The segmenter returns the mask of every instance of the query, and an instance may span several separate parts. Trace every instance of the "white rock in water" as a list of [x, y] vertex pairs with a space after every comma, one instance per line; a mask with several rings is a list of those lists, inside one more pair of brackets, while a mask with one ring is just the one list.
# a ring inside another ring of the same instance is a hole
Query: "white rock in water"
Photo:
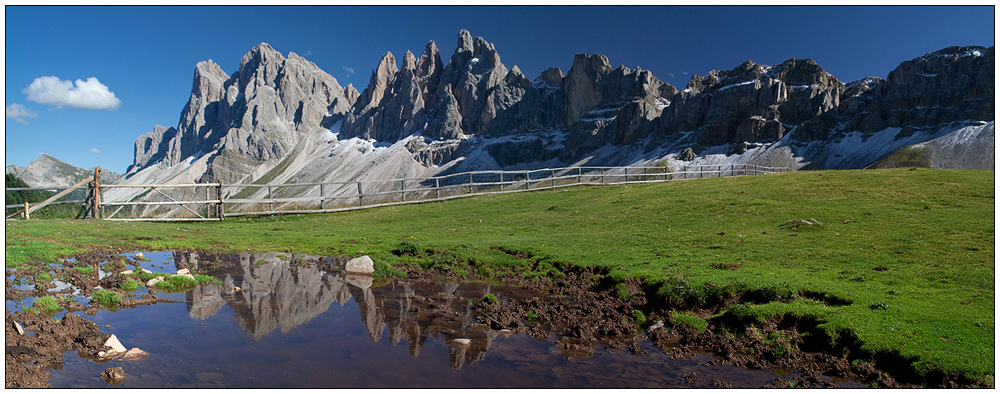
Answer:
[[122, 358], [124, 360], [130, 360], [137, 359], [145, 357], [150, 355], [148, 353], [136, 347], [134, 347], [125, 353]]
[[144, 256], [142, 252], [138, 252], [135, 254], [135, 258], [138, 260], [143, 260], [144, 258]]
[[125, 353], [127, 349], [125, 348], [114, 334], [111, 335], [104, 345], [112, 348], [107, 351], [100, 351], [98, 354], [99, 357], [113, 357]]
[[456, 343], [462, 346], [469, 346], [471, 343], [471, 339], [465, 338], [459, 338], [452, 340]]
[[374, 264], [372, 260], [369, 256], [365, 255], [360, 257], [353, 259], [347, 262], [345, 266], [345, 270], [347, 273], [370, 274], [374, 273]]
[[163, 276], [157, 276], [147, 281], [146, 285], [147, 287], [154, 286], [158, 283], [165, 280]]

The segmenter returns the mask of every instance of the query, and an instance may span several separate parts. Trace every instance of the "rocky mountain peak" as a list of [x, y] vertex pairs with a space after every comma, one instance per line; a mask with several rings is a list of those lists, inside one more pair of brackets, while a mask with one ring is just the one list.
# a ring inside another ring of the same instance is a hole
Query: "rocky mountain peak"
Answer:
[[473, 51], [473, 39], [470, 32], [465, 29], [459, 31], [457, 46], [455, 53], [464, 52], [469, 52]]
[[540, 77], [544, 80], [555, 86], [562, 86], [565, 75], [558, 67], [552, 67], [547, 69], [540, 74]]
[[244, 91], [252, 83], [257, 86], [273, 86], [278, 73], [278, 70], [285, 61], [284, 57], [267, 43], [261, 43], [254, 47], [241, 59], [239, 73], [239, 90]]
[[[434, 41], [432, 40], [427, 44], [423, 53], [417, 63], [418, 75], [425, 77], [439, 76], [444, 67], [440, 55], [439, 50]], [[437, 85], [437, 80], [428, 81], [434, 85]]]

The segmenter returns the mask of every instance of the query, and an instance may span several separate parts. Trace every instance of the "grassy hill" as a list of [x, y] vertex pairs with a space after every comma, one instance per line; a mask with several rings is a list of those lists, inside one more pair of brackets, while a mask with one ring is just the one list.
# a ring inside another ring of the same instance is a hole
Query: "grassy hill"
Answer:
[[[994, 171], [909, 169], [842, 171], [810, 171], [735, 178], [719, 178], [624, 186], [579, 187], [479, 197], [341, 213], [205, 223], [133, 223], [57, 220], [8, 223], [6, 235], [7, 269], [32, 261], [53, 261], [56, 256], [86, 250], [164, 250], [197, 248], [217, 250], [287, 250], [304, 253], [373, 256], [381, 274], [391, 274], [396, 261], [497, 275], [543, 275], [567, 264], [605, 266], [613, 279], [640, 278], [666, 302], [683, 309], [710, 303], [727, 294], [748, 292], [761, 295], [755, 302], [731, 305], [716, 317], [730, 321], [752, 321], [787, 314], [815, 320], [830, 339], [857, 340], [865, 352], [893, 355], [921, 372], [954, 373], [988, 384], [993, 384], [995, 322]], [[512, 251], [532, 256], [526, 260], [513, 258]]]

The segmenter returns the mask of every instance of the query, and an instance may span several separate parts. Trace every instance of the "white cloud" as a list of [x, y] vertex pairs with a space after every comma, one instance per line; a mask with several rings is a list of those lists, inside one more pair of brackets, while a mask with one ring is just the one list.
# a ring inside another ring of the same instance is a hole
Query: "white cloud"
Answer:
[[351, 74], [355, 73], [354, 69], [350, 67], [344, 66], [341, 67], [350, 74]]
[[686, 75], [690, 75], [688, 72], [684, 71], [682, 71], [682, 74]]
[[101, 152], [95, 147], [96, 148], [91, 148], [90, 151], [96, 154], [100, 154]]
[[112, 110], [118, 108], [121, 102], [106, 86], [100, 83], [96, 77], [90, 77], [85, 81], [78, 79], [74, 83], [68, 80], [63, 81], [53, 76], [44, 76], [36, 79], [21, 92], [27, 94], [27, 100], [46, 105], [50, 105], [59, 107], [68, 106], [73, 109], [90, 110]]
[[28, 109], [23, 105], [15, 103], [7, 105], [5, 109], [6, 119], [13, 119], [19, 123], [26, 125], [31, 124], [22, 118], [37, 118], [39, 117], [37, 112], [33, 110]]
[[675, 76], [675, 74], [670, 72], [666, 73], [672, 78], [676, 77]]

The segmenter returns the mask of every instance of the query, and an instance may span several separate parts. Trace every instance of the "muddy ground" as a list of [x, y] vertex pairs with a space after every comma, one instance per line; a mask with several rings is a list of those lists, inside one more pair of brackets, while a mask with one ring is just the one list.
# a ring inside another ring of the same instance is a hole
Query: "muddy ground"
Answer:
[[[804, 334], [814, 327], [813, 323], [792, 320], [771, 321], [730, 332], [711, 324], [703, 331], [671, 323], [668, 310], [656, 305], [647, 297], [638, 281], [627, 281], [622, 285], [608, 281], [598, 269], [570, 267], [561, 278], [522, 279], [516, 275], [504, 275], [500, 282], [505, 285], [520, 286], [542, 295], [519, 299], [482, 299], [475, 302], [476, 324], [484, 329], [507, 330], [545, 340], [555, 338], [555, 344], [566, 357], [587, 357], [600, 347], [643, 353], [640, 343], [649, 340], [674, 358], [689, 358], [698, 353], [712, 353], [718, 358], [711, 362], [749, 368], [800, 372], [796, 380], [775, 379], [766, 387], [828, 387], [846, 381], [887, 388], [918, 387], [963, 387], [970, 383], [945, 375], [930, 382], [900, 381], [876, 365], [888, 365], [886, 360], [849, 360], [845, 356], [850, 350], [809, 342]], [[78, 314], [93, 315], [99, 307], [79, 304], [74, 297], [89, 297], [97, 287], [116, 289], [116, 275], [98, 278], [99, 271], [119, 272], [139, 262], [112, 254], [90, 253], [59, 265], [43, 266], [72, 287], [59, 288], [52, 280], [36, 282], [33, 289], [21, 290], [15, 281], [27, 281], [26, 269], [8, 270], [5, 284], [6, 300], [17, 302], [26, 297], [53, 295], [67, 312], [57, 323], [52, 316], [34, 310], [7, 312], [6, 322], [5, 387], [48, 387], [49, 369], [61, 367], [63, 353], [76, 350], [81, 357], [96, 359], [109, 335], [101, 333], [97, 325]], [[408, 276], [392, 280], [422, 283], [445, 280], [456, 281], [485, 279], [474, 274], [459, 276], [452, 270], [399, 266]], [[123, 308], [167, 301], [150, 294], [139, 296], [124, 293]], [[706, 318], [725, 308], [725, 304], [686, 312]], [[736, 382], [711, 379], [714, 387], [742, 387]], [[693, 384], [699, 378], [693, 373], [684, 378], [687, 384]], [[18, 334], [14, 321], [22, 326], [26, 334]], [[80, 267], [96, 268], [90, 273]], [[344, 259], [334, 259], [335, 265]]]

